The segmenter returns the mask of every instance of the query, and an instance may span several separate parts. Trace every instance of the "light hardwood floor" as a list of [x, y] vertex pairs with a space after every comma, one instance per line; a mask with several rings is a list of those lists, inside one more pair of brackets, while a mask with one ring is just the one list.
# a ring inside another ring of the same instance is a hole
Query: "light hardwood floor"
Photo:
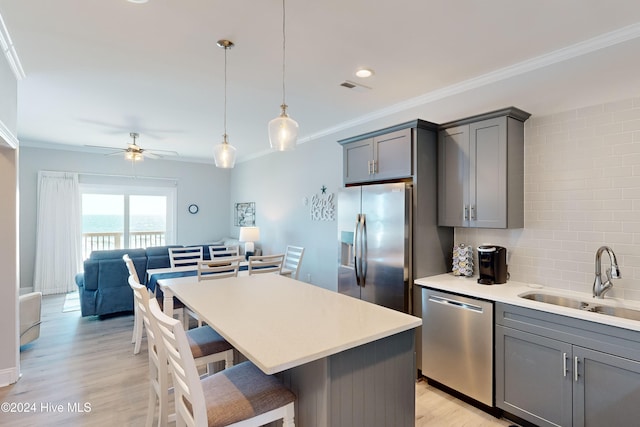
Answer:
[[[0, 389], [0, 403], [7, 403], [19, 413], [0, 412], [0, 426], [24, 427], [41, 426], [106, 426], [144, 426], [148, 393], [148, 363], [146, 338], [139, 355], [133, 355], [133, 346], [130, 342], [133, 324], [133, 316], [118, 316], [100, 320], [94, 317], [82, 318], [79, 311], [63, 313], [64, 296], [48, 296], [43, 299], [42, 323], [40, 338], [24, 348], [21, 354], [21, 365], [22, 377], [16, 384]], [[466, 404], [439, 390], [433, 388], [424, 381], [416, 383], [416, 426], [458, 427], [463, 426], [508, 426], [513, 423], [498, 419]]]

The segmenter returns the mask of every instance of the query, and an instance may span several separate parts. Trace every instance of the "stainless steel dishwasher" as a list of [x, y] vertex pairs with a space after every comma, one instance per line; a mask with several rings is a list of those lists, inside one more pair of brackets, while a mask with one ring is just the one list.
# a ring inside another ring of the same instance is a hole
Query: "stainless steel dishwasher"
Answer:
[[422, 292], [422, 311], [423, 316], [422, 335], [422, 371], [423, 375], [482, 403], [494, 407], [493, 378], [493, 302], [471, 298], [425, 288]]

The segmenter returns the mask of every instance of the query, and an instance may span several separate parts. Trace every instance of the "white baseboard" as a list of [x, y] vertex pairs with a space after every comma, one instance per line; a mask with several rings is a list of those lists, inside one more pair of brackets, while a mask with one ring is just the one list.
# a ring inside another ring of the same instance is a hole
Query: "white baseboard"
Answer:
[[0, 387], [4, 387], [16, 383], [20, 377], [20, 374], [17, 366], [13, 368], [11, 368], [0, 370]]

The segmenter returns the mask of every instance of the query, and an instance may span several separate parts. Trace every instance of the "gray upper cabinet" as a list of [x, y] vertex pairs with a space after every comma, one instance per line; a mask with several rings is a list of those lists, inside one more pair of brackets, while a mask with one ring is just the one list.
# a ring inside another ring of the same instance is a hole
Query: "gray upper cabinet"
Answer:
[[412, 137], [410, 128], [407, 128], [347, 143], [340, 141], [343, 146], [344, 183], [349, 184], [407, 178], [412, 177]]
[[439, 154], [438, 223], [442, 226], [493, 228], [520, 228], [524, 226], [524, 121], [529, 117], [528, 113], [514, 107], [464, 119], [442, 125], [439, 134]]

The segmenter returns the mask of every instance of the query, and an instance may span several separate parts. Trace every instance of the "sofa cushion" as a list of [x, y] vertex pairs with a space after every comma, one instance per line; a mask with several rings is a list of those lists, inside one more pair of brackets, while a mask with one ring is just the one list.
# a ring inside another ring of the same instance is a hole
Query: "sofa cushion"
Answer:
[[92, 251], [89, 258], [91, 260], [117, 259], [115, 258], [122, 260], [123, 255], [128, 254], [131, 258], [146, 257], [146, 253], [145, 249], [118, 249], [114, 250], [108, 250]]
[[171, 266], [168, 252], [168, 248], [179, 247], [183, 247], [180, 245], [170, 245], [166, 246], [150, 247], [146, 249], [146, 255], [147, 259], [146, 270], [160, 268], [168, 268]]

